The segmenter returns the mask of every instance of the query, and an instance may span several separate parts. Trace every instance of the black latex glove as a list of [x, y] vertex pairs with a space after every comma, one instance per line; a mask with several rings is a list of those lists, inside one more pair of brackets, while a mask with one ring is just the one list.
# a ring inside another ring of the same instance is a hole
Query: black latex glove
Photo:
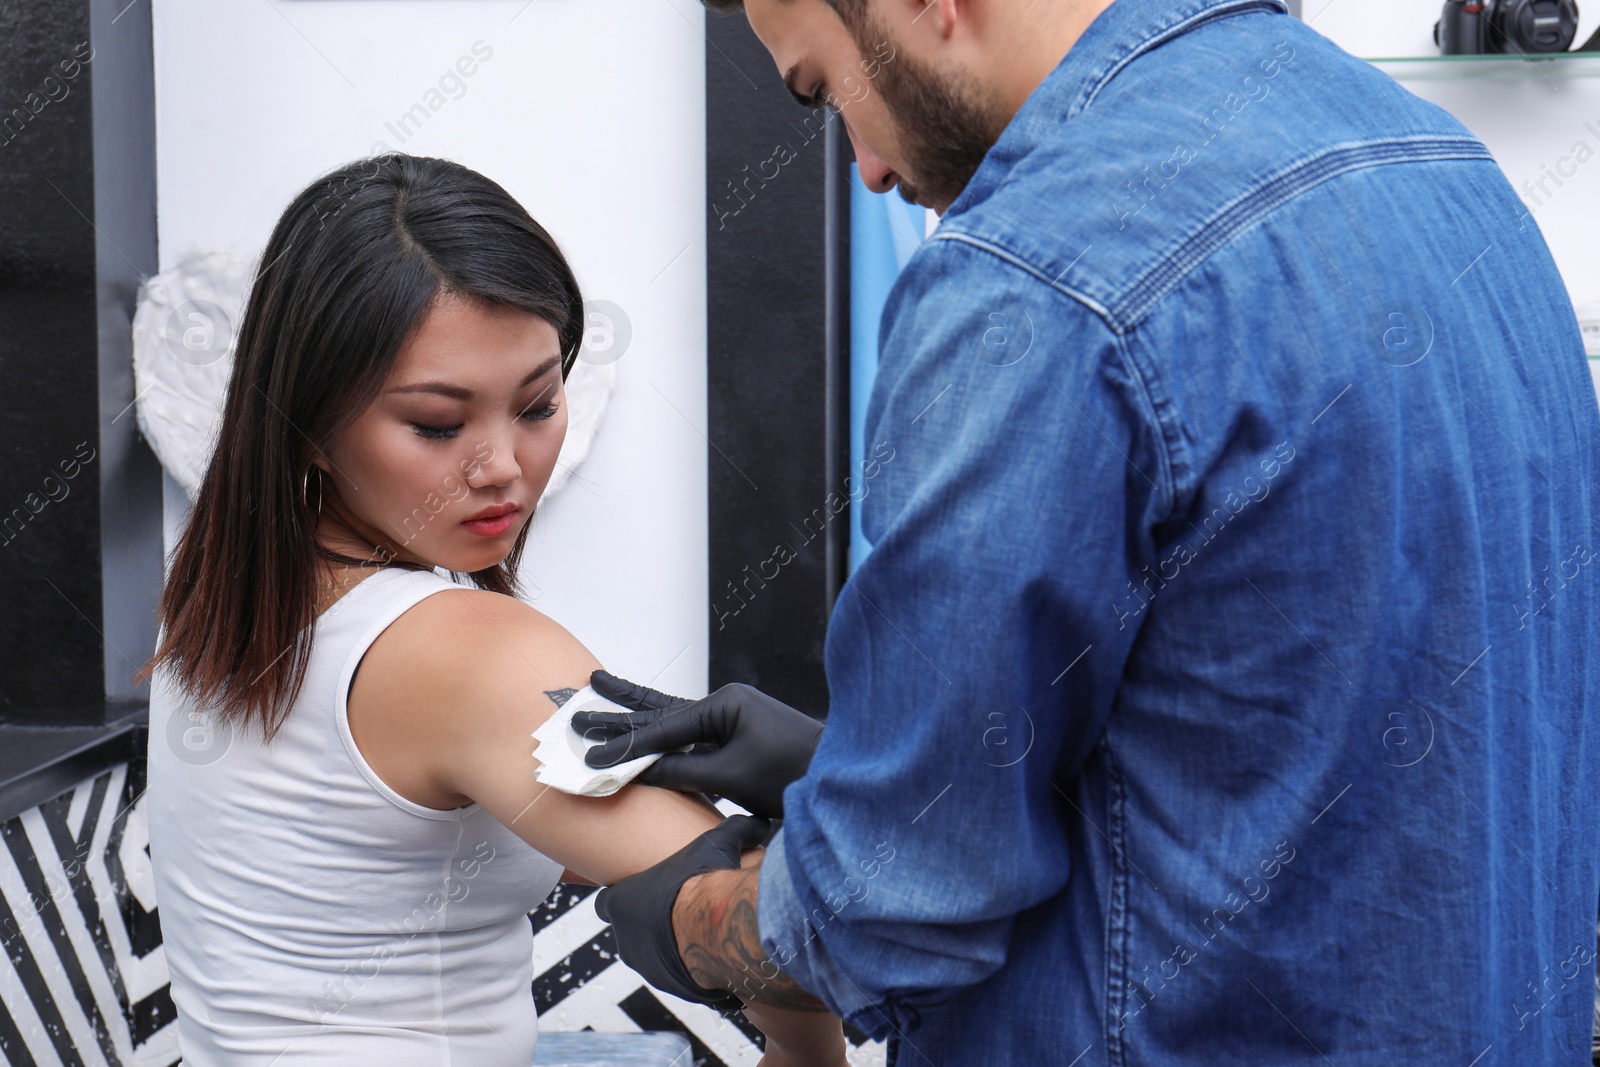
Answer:
[[739, 869], [741, 853], [762, 843], [771, 828], [769, 820], [743, 815], [730, 817], [657, 865], [621, 880], [595, 895], [595, 909], [600, 918], [612, 925], [620, 957], [653, 986], [684, 999], [723, 1009], [741, 1009], [744, 1003], [729, 992], [707, 990], [695, 983], [681, 958], [672, 924], [673, 907], [686, 880], [712, 870]]
[[[636, 781], [688, 792], [707, 792], [726, 797], [757, 815], [775, 819], [783, 817], [783, 789], [806, 772], [824, 724], [746, 684], [727, 684], [703, 699], [692, 701], [658, 692], [596, 669], [591, 676], [591, 688], [632, 713], [575, 711], [571, 724], [583, 737], [608, 739], [586, 752], [585, 762], [599, 769], [648, 754], [667, 753], [637, 776]], [[693, 743], [693, 751], [681, 753], [672, 751]]]

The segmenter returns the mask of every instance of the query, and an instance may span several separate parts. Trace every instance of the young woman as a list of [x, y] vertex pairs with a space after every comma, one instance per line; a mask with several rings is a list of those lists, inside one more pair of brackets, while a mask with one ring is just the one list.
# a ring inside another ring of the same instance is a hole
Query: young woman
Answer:
[[[600, 799], [562, 794], [535, 782], [532, 734], [600, 664], [570, 633], [513, 595], [530, 517], [555, 464], [566, 426], [563, 386], [585, 327], [577, 281], [553, 240], [498, 184], [447, 160], [393, 155], [355, 162], [317, 181], [295, 199], [274, 229], [244, 313], [219, 438], [158, 605], [163, 638], [143, 675], [152, 679], [148, 812], [151, 852], [184, 1063], [190, 1067], [376, 1063], [389, 1067], [525, 1067], [537, 1057], [528, 915], [563, 878], [606, 885], [668, 857], [721, 819], [699, 798], [637, 785]], [[844, 1064], [844, 1040], [836, 1017], [759, 1007], [750, 1016], [769, 1036], [764, 1064]]]

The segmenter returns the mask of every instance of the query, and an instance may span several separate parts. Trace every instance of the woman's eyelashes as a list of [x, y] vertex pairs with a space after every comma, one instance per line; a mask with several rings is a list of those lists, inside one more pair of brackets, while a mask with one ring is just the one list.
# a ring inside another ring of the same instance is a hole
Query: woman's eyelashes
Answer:
[[[460, 429], [460, 425], [452, 427], [431, 427], [412, 422], [415, 432], [420, 436], [430, 440], [451, 439], [456, 437]], [[534, 422], [547, 420], [555, 414], [559, 405], [553, 402], [538, 408], [530, 408], [521, 413], [519, 417]]]

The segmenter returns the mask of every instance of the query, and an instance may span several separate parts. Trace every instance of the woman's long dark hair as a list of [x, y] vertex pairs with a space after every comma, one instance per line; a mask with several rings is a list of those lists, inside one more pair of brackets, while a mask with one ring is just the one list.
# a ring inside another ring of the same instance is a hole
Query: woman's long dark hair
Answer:
[[[317, 613], [319, 557], [359, 565], [315, 541], [314, 530], [319, 502], [307, 505], [303, 489], [310, 464], [378, 395], [403, 346], [439, 296], [449, 293], [534, 313], [551, 323], [560, 337], [564, 379], [577, 357], [584, 330], [583, 303], [575, 277], [553, 238], [499, 185], [465, 166], [442, 159], [393, 154], [351, 162], [314, 182], [290, 203], [270, 236], [242, 317], [219, 437], [160, 598], [158, 616], [165, 638], [137, 677], [140, 683], [165, 664], [180, 686], [222, 723], [257, 723], [270, 742], [297, 697], [307, 667]], [[469, 575], [476, 587], [516, 596], [516, 573], [529, 527], [525, 525], [504, 562]]]

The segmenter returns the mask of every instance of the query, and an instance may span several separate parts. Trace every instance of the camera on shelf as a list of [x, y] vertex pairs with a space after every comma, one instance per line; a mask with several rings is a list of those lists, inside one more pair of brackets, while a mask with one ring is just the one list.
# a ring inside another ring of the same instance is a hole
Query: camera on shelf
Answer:
[[[1556, 53], [1568, 51], [1576, 35], [1578, 20], [1577, 0], [1445, 0], [1441, 19], [1434, 26], [1434, 41], [1445, 55]], [[1583, 48], [1589, 51], [1597, 42], [1592, 39]]]

